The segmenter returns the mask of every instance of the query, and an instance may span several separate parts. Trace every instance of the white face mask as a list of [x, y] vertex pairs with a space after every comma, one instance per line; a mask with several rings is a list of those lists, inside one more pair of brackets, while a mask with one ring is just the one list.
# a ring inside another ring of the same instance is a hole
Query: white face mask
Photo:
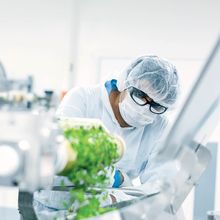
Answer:
[[140, 127], [153, 123], [153, 122], [157, 116], [157, 115], [149, 111], [149, 105], [144, 106], [140, 106], [135, 103], [131, 97], [127, 92], [126, 96], [123, 101], [119, 103], [119, 110], [122, 117], [127, 124], [134, 127]]

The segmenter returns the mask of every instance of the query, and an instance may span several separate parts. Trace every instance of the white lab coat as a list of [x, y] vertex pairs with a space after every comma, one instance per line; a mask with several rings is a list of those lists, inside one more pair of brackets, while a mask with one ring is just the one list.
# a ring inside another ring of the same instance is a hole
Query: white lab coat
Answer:
[[[72, 117], [93, 118], [100, 119], [111, 133], [119, 135], [124, 139], [126, 146], [126, 151], [120, 161], [115, 164], [115, 167], [120, 169], [124, 173], [128, 175], [131, 179], [139, 176], [142, 184], [150, 178], [147, 167], [151, 167], [149, 165], [153, 156], [158, 150], [159, 142], [163, 132], [167, 124], [167, 119], [159, 115], [156, 118], [155, 122], [140, 128], [121, 128], [115, 117], [109, 101], [108, 94], [104, 85], [97, 85], [99, 86], [87, 87], [88, 88], [80, 87], [74, 88], [67, 93], [60, 105], [56, 113], [57, 117]], [[38, 213], [42, 214], [42, 206], [50, 209], [50, 208], [62, 210], [57, 207], [57, 201], [54, 202], [54, 198], [60, 197], [59, 192], [48, 192], [42, 191], [35, 194], [35, 201], [37, 202], [36, 209]], [[118, 193], [114, 191], [114, 195], [118, 201], [128, 200], [133, 198], [133, 197], [122, 192]], [[63, 196], [67, 198], [64, 200], [68, 201], [68, 194]], [[48, 198], [51, 202], [48, 207]], [[50, 200], [48, 194], [51, 199]]]
[[123, 172], [127, 174], [130, 178], [134, 178], [140, 176], [140, 180], [143, 184], [148, 178], [147, 170], [145, 168], [148, 162], [150, 164], [150, 158], [157, 149], [158, 143], [163, 132], [163, 131], [167, 124], [167, 120], [163, 117], [159, 115], [156, 118], [155, 122], [144, 127], [137, 128], [131, 127], [125, 128], [121, 128], [115, 117], [111, 106], [109, 100], [108, 94], [104, 86], [101, 85], [97, 86], [86, 88], [81, 87], [75, 88], [69, 91], [61, 103], [57, 111], [57, 117], [74, 117], [93, 118], [100, 119], [112, 134], [116, 134], [120, 136], [124, 139], [126, 145], [126, 149], [125, 153], [122, 158], [119, 162], [115, 164], [115, 167], [120, 169]]

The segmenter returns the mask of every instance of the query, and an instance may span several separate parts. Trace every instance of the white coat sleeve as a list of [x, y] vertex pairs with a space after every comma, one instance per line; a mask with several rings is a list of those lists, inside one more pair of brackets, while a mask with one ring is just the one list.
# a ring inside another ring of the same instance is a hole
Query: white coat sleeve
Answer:
[[158, 177], [158, 171], [157, 173], [158, 167], [158, 165], [155, 166], [155, 162], [154, 164], [155, 159], [157, 156], [158, 151], [156, 149], [149, 155], [145, 169], [141, 172], [140, 176], [140, 180], [141, 184], [143, 184], [148, 181], [155, 179]]
[[157, 133], [155, 133], [154, 138], [155, 140], [153, 144], [152, 149], [147, 159], [146, 158], [146, 162], [147, 160], [145, 168], [140, 174], [140, 180], [141, 184], [143, 184], [147, 181], [154, 179], [158, 177], [158, 170], [161, 170], [161, 172], [165, 172], [166, 174], [166, 169], [161, 169], [162, 166], [163, 168], [163, 164], [161, 164], [155, 163], [155, 160], [159, 151], [161, 150], [161, 147], [164, 147], [160, 144], [163, 142], [164, 138], [164, 132], [166, 127], [167, 127], [168, 122], [166, 119], [156, 126], [156, 130], [153, 131]]
[[71, 89], [64, 97], [58, 108], [56, 112], [56, 115], [58, 118], [63, 117], [86, 117], [86, 106], [87, 98], [85, 89], [80, 87], [76, 87], [76, 88]]

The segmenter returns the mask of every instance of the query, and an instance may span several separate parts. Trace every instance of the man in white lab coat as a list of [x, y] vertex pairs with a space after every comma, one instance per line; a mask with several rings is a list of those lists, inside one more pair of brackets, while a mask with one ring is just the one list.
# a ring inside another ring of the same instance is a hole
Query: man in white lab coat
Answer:
[[[138, 58], [122, 73], [115, 78], [106, 81], [104, 85], [100, 85], [88, 87], [80, 87], [74, 88], [67, 93], [60, 105], [57, 111], [57, 117], [72, 117], [93, 118], [100, 119], [111, 133], [119, 135], [124, 139], [126, 146], [126, 151], [121, 160], [116, 163], [114, 172], [112, 177], [112, 187], [116, 188], [126, 186], [132, 186], [132, 179], [139, 177], [142, 185], [150, 178], [148, 168], [155, 155], [158, 150], [158, 144], [165, 128], [167, 124], [166, 113], [175, 105], [179, 90], [177, 70], [170, 62], [156, 56], [143, 56]], [[122, 193], [109, 194], [110, 202], [118, 202], [129, 199], [131, 197]]]
[[[156, 56], [142, 56], [137, 59], [116, 79], [111, 79], [104, 84], [87, 88], [79, 87], [70, 90], [61, 103], [57, 111], [57, 117], [72, 117], [95, 118], [100, 119], [111, 133], [115, 133], [124, 139], [126, 146], [126, 151], [123, 157], [115, 166], [115, 171], [113, 187], [125, 186], [130, 184], [132, 179], [139, 176], [142, 184], [148, 179], [148, 173], [147, 166], [153, 156], [158, 149], [156, 148], [162, 134], [167, 124], [166, 111], [171, 109], [177, 99], [178, 91], [178, 78], [176, 68], [169, 62]], [[120, 201], [120, 197], [115, 200]]]

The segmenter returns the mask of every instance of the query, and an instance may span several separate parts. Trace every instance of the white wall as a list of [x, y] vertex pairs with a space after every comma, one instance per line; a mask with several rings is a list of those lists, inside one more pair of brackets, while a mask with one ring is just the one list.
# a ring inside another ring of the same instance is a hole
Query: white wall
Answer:
[[96, 83], [97, 79], [96, 74], [99, 73], [100, 60], [124, 58], [130, 59], [143, 54], [157, 54], [172, 60], [177, 63], [180, 63], [180, 71], [184, 74], [194, 74], [198, 69], [208, 53], [213, 43], [219, 32], [219, 14], [218, 9], [220, 5], [219, 1], [211, 1], [207, 0], [199, 1], [183, 1], [169, 0], [165, 1], [157, 0], [153, 1], [141, 0], [110, 0], [112, 1], [95, 0], [91, 1], [87, 0], [81, 0], [79, 4], [80, 10], [80, 23], [78, 51], [77, 74], [77, 83], [84, 84]]
[[[38, 89], [48, 87], [59, 89], [70, 79], [70, 85], [96, 83], [99, 79], [100, 67], [104, 61], [121, 59], [130, 60], [138, 55], [147, 54], [157, 54], [172, 60], [177, 66], [183, 75], [193, 75], [200, 67], [219, 31], [219, 0], [192, 1], [160, 0], [151, 1], [147, 0], [91, 0], [19, 0], [0, 0], [0, 59], [4, 63], [9, 74], [14, 77], [33, 73]], [[69, 76], [69, 63], [71, 58], [75, 68], [74, 76]], [[111, 74], [111, 69], [105, 74]]]
[[[49, 87], [59, 89], [65, 81], [63, 77], [73, 80], [72, 84], [85, 84], [96, 83], [99, 79], [101, 65], [104, 61], [123, 59], [129, 60], [139, 55], [146, 54], [157, 54], [172, 60], [184, 75], [196, 73], [219, 32], [219, 0], [192, 1], [160, 0], [151, 1], [145, 0], [110, 0], [62, 0], [19, 0], [0, 0], [0, 58], [5, 65], [8, 72], [12, 77], [34, 74], [38, 88]], [[68, 77], [70, 55], [75, 68], [74, 77]], [[77, 16], [77, 22], [74, 23], [74, 16]]]
[[37, 91], [38, 90], [45, 88], [59, 89], [62, 85], [64, 78], [68, 78], [68, 72], [70, 56], [70, 39], [72, 4], [72, 0], [18, 0], [0, 0], [0, 59], [4, 64], [9, 76], [13, 77], [22, 77], [28, 74], [33, 74], [35, 79]]

